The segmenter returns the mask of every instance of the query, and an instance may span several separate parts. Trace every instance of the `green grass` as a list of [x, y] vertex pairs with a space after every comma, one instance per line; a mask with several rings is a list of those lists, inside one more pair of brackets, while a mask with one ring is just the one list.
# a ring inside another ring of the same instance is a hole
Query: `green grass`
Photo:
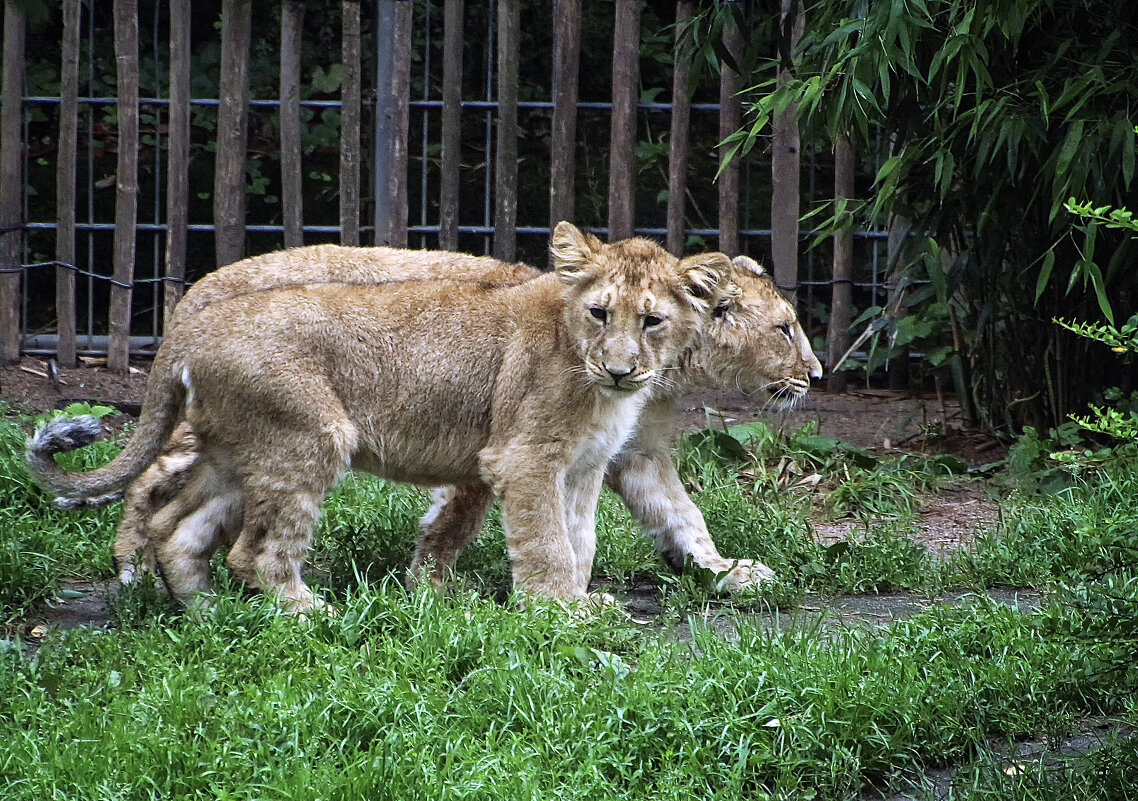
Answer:
[[1033, 618], [993, 604], [969, 610], [935, 610], [887, 629], [773, 630], [740, 624], [735, 640], [696, 624], [691, 645], [648, 636], [616, 614], [580, 621], [553, 610], [519, 611], [472, 594], [449, 600], [429, 591], [410, 594], [389, 580], [341, 598], [342, 618], [302, 625], [259, 602], [225, 595], [204, 619], [155, 619], [136, 629], [83, 629], [51, 635], [33, 656], [9, 650], [0, 673], [0, 775], [10, 799], [113, 797], [262, 798], [539, 798], [852, 797], [864, 786], [903, 785], [929, 765], [981, 756], [989, 739], [1065, 733], [1082, 715], [1125, 713], [1129, 692], [1111, 676], [1082, 669], [1109, 656], [1109, 646], [1047, 637], [1055, 610]]
[[[646, 627], [613, 610], [585, 619], [538, 606], [521, 609], [508, 597], [510, 575], [497, 510], [459, 564], [460, 584], [448, 594], [401, 587], [419, 517], [430, 501], [423, 491], [363, 476], [348, 477], [328, 500], [311, 561], [340, 616], [301, 623], [229, 585], [219, 564], [219, 600], [209, 612], [180, 615], [153, 585], [140, 584], [110, 598], [111, 626], [50, 632], [37, 649], [0, 639], [0, 783], [6, 799], [93, 798], [723, 798], [854, 799], [869, 789], [922, 788], [927, 768], [954, 765], [953, 799], [1115, 799], [1135, 783], [1132, 739], [1061, 766], [1032, 763], [1008, 773], [1010, 747], [1026, 739], [1060, 739], [1094, 716], [1136, 722], [1138, 584], [1127, 555], [1138, 537], [1138, 464], [1124, 458], [1081, 471], [1061, 494], [1011, 493], [999, 528], [949, 560], [932, 557], [911, 535], [915, 499], [951, 478], [936, 461], [879, 462], [806, 433], [776, 442], [755, 428], [752, 439], [694, 438], [679, 455], [680, 470], [724, 555], [760, 557], [779, 572], [780, 582], [754, 597], [723, 599], [697, 573], [672, 577], [611, 493], [601, 499], [596, 579], [616, 594], [643, 583], [658, 585], [662, 612]], [[0, 601], [8, 618], [55, 592], [65, 577], [107, 578], [117, 509], [61, 512], [29, 484], [21, 466], [25, 422], [12, 418], [0, 425]], [[775, 626], [760, 614], [773, 604], [794, 605], [805, 591], [828, 593], [1004, 585], [1040, 587], [1049, 601], [1030, 615], [979, 598], [963, 608], [938, 607], [890, 626], [824, 624], [817, 618]], [[811, 518], [852, 514], [861, 533], [850, 543], [827, 546], [812, 539]], [[822, 493], [787, 485], [779, 453], [791, 453], [802, 474], [819, 473]], [[853, 486], [841, 511], [825, 496], [848, 475]], [[77, 458], [88, 466], [110, 457], [113, 445]]]

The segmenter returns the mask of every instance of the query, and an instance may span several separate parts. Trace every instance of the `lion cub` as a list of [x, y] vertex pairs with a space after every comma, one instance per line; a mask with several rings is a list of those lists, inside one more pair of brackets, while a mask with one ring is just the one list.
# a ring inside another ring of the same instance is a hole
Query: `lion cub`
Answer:
[[[199, 437], [201, 453], [229, 489], [218, 497], [242, 497], [242, 528], [230, 562], [243, 580], [272, 592], [289, 608], [305, 611], [317, 603], [300, 572], [324, 495], [344, 471], [354, 466], [392, 479], [433, 486], [487, 483], [501, 498], [515, 587], [528, 593], [568, 600], [585, 598], [595, 547], [594, 513], [606, 463], [632, 432], [648, 391], [707, 321], [730, 260], [715, 252], [678, 261], [653, 243], [636, 239], [608, 245], [561, 222], [550, 241], [557, 271], [511, 287], [440, 279], [369, 285], [320, 284], [257, 293], [218, 301], [180, 321], [157, 352], [138, 429], [118, 458], [98, 470], [76, 474], [58, 467], [51, 455], [89, 441], [98, 422], [55, 419], [39, 429], [28, 445], [28, 466], [43, 487], [73, 503], [118, 492], [153, 461], [183, 415]], [[182, 600], [208, 588], [208, 557], [221, 543], [181, 524], [167, 545], [178, 557], [162, 564], [172, 591]]]
[[[821, 370], [794, 311], [759, 265], [746, 256], [735, 257], [724, 295], [707, 324], [685, 351], [667, 386], [655, 390], [633, 435], [607, 467], [606, 482], [618, 494], [669, 565], [678, 571], [689, 558], [702, 567], [724, 575], [729, 590], [750, 588], [773, 574], [761, 563], [751, 559], [729, 559], [720, 555], [695, 504], [688, 497], [671, 458], [676, 400], [681, 391], [701, 386], [733, 386], [768, 395], [784, 405], [798, 403]], [[175, 322], [220, 299], [265, 290], [323, 282], [376, 283], [394, 279], [451, 276], [465, 280], [516, 283], [542, 275], [531, 267], [457, 253], [317, 245], [255, 257], [217, 271], [200, 280], [177, 308]], [[114, 549], [121, 581], [131, 582], [137, 569], [154, 570], [155, 557], [182, 522], [203, 532], [212, 525], [221, 541], [232, 543], [240, 527], [241, 498], [224, 496], [225, 485], [215, 480], [208, 463], [201, 460], [192, 428], [181, 425], [154, 464], [130, 486]], [[476, 537], [493, 496], [483, 485], [466, 485], [435, 490], [435, 505], [423, 519], [412, 565], [413, 574], [430, 566], [433, 578], [442, 578], [454, 565], [463, 548]], [[177, 557], [163, 554], [163, 562]]]

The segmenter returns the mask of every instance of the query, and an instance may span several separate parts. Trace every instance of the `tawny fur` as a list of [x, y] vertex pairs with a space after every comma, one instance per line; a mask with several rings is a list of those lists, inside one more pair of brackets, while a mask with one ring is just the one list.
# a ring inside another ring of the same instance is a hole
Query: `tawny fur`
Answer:
[[[754, 261], [737, 256], [726, 296], [711, 321], [683, 354], [679, 368], [668, 373], [670, 384], [647, 403], [636, 433], [609, 465], [605, 480], [618, 493], [668, 564], [678, 570], [689, 557], [698, 565], [726, 575], [728, 589], [752, 587], [772, 574], [759, 560], [724, 558], [718, 553], [698, 509], [687, 496], [671, 458], [676, 398], [681, 391], [700, 386], [736, 386], [786, 404], [798, 401], [821, 370], [793, 310]], [[221, 269], [196, 284], [178, 308], [196, 310], [218, 300], [284, 284], [301, 285], [322, 280], [371, 281], [449, 274], [471, 280], [508, 283], [535, 278], [542, 273], [522, 265], [463, 255], [396, 251], [404, 256], [403, 262], [392, 262], [392, 250], [317, 246], [286, 251], [271, 262], [263, 257]], [[412, 565], [416, 573], [429, 564], [436, 579], [451, 571], [461, 550], [476, 538], [493, 495], [480, 483], [435, 490], [435, 503], [422, 520]], [[155, 488], [186, 482], [160, 460], [132, 486], [116, 546], [116, 554], [133, 554], [153, 539], [147, 524], [162, 508], [152, 501], [164, 496]], [[190, 530], [200, 533], [205, 510], [241, 509], [239, 504], [211, 504], [208, 496], [188, 498], [185, 490], [176, 508], [196, 511]], [[170, 453], [181, 453], [193, 445], [192, 429], [184, 424], [170, 441]], [[230, 552], [230, 568], [240, 576], [251, 574], [250, 555], [239, 548]], [[215, 519], [216, 538], [239, 527], [241, 520]], [[210, 471], [209, 464], [198, 460], [192, 465], [194, 471]], [[144, 569], [154, 562], [150, 555], [142, 563]], [[363, 255], [374, 251], [376, 258], [369, 262]], [[194, 540], [189, 533], [178, 539]]]
[[[288, 607], [307, 610], [316, 601], [299, 574], [324, 494], [348, 467], [357, 467], [397, 480], [429, 485], [484, 483], [501, 496], [516, 588], [565, 600], [585, 597], [595, 533], [586, 530], [608, 458], [629, 436], [651, 386], [703, 325], [728, 260], [719, 253], [679, 261], [645, 239], [606, 245], [563, 222], [551, 242], [558, 272], [512, 286], [445, 279], [358, 285], [335, 281], [247, 294], [214, 302], [179, 319], [156, 356], [139, 425], [122, 455], [100, 470], [77, 474], [29, 457], [29, 467], [47, 489], [73, 499], [116, 492], [148, 466], [183, 415], [199, 438], [202, 457], [227, 489], [207, 493], [218, 503], [240, 491], [242, 528], [229, 560], [247, 581], [272, 591]], [[209, 554], [222, 542], [197, 525], [176, 550], [184, 575], [166, 576], [179, 598], [203, 588]]]

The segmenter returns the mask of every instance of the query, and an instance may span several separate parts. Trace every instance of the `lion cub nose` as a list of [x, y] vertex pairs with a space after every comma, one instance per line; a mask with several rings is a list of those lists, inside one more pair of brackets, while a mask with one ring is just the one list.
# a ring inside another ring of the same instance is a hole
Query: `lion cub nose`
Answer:
[[612, 367], [605, 364], [605, 369], [612, 379], [614, 386], [620, 385], [621, 380], [629, 376], [633, 373], [633, 368], [626, 369], [622, 366], [618, 367]]

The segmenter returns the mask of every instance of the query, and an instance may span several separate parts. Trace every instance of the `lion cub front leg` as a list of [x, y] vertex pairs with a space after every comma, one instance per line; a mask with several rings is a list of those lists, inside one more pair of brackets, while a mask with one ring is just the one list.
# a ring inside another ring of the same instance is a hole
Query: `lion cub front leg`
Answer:
[[517, 444], [498, 449], [486, 448], [480, 456], [484, 476], [501, 498], [503, 523], [515, 590], [527, 594], [568, 601], [584, 599], [585, 593], [579, 582], [576, 558], [568, 527], [564, 470], [558, 469], [562, 460], [538, 447], [524, 447]]
[[689, 556], [696, 565], [726, 576], [725, 589], [734, 592], [753, 587], [774, 577], [774, 573], [759, 561], [750, 559], [728, 559], [721, 556], [709, 534], [702, 514], [688, 496], [668, 452], [633, 447], [618, 455], [609, 466], [605, 481], [618, 493], [636, 521], [653, 541], [662, 558], [678, 573]]

